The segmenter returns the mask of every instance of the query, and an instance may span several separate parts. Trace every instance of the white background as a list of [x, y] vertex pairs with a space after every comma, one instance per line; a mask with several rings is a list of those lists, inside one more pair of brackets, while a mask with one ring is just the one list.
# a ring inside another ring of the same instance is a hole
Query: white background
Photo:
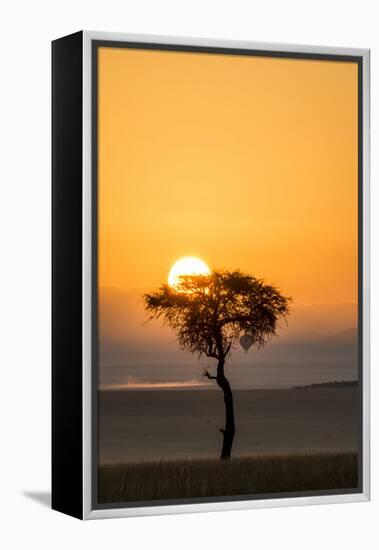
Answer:
[[[376, 370], [378, 355], [377, 342], [372, 342], [372, 502], [365, 503], [160, 517], [82, 522], [54, 512], [30, 495], [34, 494], [46, 501], [50, 482], [50, 149], [50, 40], [81, 29], [192, 36], [339, 46], [368, 47], [372, 49], [372, 212], [378, 209], [378, 193], [376, 188], [378, 108], [378, 62], [379, 42], [377, 1], [273, 0], [245, 1], [239, 0], [151, 0], [111, 0], [15, 1], [2, 4], [1, 12], [0, 126], [1, 144], [0, 181], [1, 337], [0, 428], [0, 544], [4, 549], [23, 548], [151, 548], [261, 548], [266, 549], [377, 548], [379, 539], [379, 481], [378, 477], [379, 447], [377, 429], [379, 382]], [[372, 335], [378, 335], [378, 287], [372, 285]], [[378, 275], [378, 255], [372, 246], [372, 283]], [[374, 244], [378, 231], [378, 220], [372, 219]]]

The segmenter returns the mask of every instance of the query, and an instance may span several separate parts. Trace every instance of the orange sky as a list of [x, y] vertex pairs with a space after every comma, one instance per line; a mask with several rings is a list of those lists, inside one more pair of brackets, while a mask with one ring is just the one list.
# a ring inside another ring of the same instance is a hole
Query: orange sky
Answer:
[[358, 73], [356, 64], [350, 63], [100, 48], [99, 61], [99, 285], [116, 285], [126, 290], [137, 287], [154, 287], [166, 281], [170, 266], [181, 256], [193, 255], [205, 260], [210, 267], [239, 268], [276, 284], [298, 303], [357, 302], [357, 173]]

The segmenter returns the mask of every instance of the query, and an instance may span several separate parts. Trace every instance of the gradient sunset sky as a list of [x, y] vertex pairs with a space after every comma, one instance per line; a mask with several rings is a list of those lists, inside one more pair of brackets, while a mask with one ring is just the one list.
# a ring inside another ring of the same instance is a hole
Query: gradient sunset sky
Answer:
[[357, 303], [357, 225], [358, 192], [357, 179], [358, 70], [356, 63], [142, 50], [102, 47], [99, 51], [99, 101], [98, 106], [99, 128], [99, 286], [115, 285], [123, 289], [155, 287], [166, 281], [169, 269], [178, 258], [188, 255], [200, 257], [212, 268], [242, 269], [275, 284], [299, 304]]
[[278, 286], [285, 295], [293, 297], [293, 308], [288, 325], [282, 327], [277, 338], [262, 351], [245, 354], [238, 348], [232, 352], [230, 374], [233, 387], [281, 387], [338, 379], [355, 379], [357, 372], [358, 164], [358, 68], [356, 63], [100, 47], [98, 62], [98, 161], [100, 385], [106, 387], [142, 384], [199, 384], [201, 370], [196, 358], [179, 350], [174, 334], [158, 322], [147, 323], [140, 295], [166, 282], [169, 270], [178, 258], [190, 255], [203, 259], [211, 268], [241, 269]]

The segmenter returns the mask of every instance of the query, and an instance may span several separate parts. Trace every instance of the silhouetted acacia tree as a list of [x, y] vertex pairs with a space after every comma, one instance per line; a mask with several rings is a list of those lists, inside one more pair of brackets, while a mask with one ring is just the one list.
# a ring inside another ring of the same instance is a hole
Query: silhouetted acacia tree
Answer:
[[209, 380], [214, 380], [223, 391], [225, 407], [225, 427], [220, 430], [223, 434], [222, 459], [230, 459], [235, 430], [233, 395], [229, 382], [225, 375], [226, 360], [241, 334], [249, 334], [253, 346], [260, 347], [264, 346], [269, 338], [276, 334], [279, 319], [288, 316], [290, 299], [282, 295], [279, 290], [250, 275], [235, 271], [215, 271], [208, 275], [200, 275], [182, 276], [178, 285], [174, 288], [163, 284], [156, 292], [143, 295], [145, 307], [152, 317], [160, 318], [174, 330], [181, 348], [198, 355], [213, 358], [217, 361], [217, 372], [212, 375], [206, 368], [203, 373]]

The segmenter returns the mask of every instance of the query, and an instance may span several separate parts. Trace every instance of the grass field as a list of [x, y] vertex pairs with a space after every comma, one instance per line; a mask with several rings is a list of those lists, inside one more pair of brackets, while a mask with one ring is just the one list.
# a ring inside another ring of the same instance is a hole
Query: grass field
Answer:
[[204, 497], [229, 496], [237, 495], [355, 488], [358, 482], [357, 453], [342, 453], [334, 454], [312, 454], [272, 456], [259, 456], [233, 459], [229, 462], [205, 459], [168, 461], [107, 465], [100, 465], [98, 479], [99, 503], [125, 502]]

